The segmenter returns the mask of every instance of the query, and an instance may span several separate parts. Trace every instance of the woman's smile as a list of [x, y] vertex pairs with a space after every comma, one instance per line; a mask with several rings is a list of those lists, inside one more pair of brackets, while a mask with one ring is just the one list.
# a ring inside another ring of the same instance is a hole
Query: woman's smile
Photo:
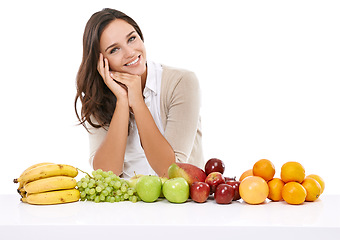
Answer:
[[136, 57], [136, 59], [124, 65], [127, 66], [134, 66], [138, 63], [140, 59], [140, 55]]

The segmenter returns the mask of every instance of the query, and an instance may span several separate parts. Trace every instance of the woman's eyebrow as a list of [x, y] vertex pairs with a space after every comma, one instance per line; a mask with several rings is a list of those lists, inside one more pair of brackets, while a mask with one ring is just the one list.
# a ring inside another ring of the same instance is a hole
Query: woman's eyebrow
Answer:
[[[106, 51], [111, 48], [115, 46], [116, 45], [118, 44], [116, 43], [114, 43], [112, 44], [105, 49], [105, 51]], [[126, 35], [126, 38], [129, 38], [132, 34], [136, 32], [135, 30]]]

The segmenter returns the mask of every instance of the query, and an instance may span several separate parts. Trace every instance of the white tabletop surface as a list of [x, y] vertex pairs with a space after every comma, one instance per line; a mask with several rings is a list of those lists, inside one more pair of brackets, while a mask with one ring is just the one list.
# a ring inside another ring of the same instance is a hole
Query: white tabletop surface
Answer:
[[80, 202], [57, 205], [39, 206], [22, 203], [17, 195], [0, 195], [0, 233], [6, 240], [19, 239], [43, 239], [98, 239], [102, 238], [113, 239], [119, 238], [126, 239], [212, 239], [218, 237], [225, 239], [281, 239], [290, 240], [297, 239], [301, 240], [306, 239], [340, 239], [340, 195], [323, 195], [315, 202], [298, 205], [290, 205], [283, 202], [272, 202], [268, 201], [264, 204], [256, 205], [249, 205], [240, 200], [227, 205], [217, 205], [213, 199], [209, 199], [206, 203], [200, 204], [191, 201], [181, 204], [173, 204], [164, 199], [160, 199], [155, 203], [133, 202], [105, 203]]

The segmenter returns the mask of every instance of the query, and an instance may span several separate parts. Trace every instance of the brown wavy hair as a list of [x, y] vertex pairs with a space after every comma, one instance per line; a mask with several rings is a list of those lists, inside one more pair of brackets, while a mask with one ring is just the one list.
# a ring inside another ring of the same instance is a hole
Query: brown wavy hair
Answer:
[[[100, 38], [102, 33], [108, 24], [117, 19], [121, 19], [132, 25], [142, 40], [144, 41], [143, 35], [137, 23], [131, 18], [125, 14], [117, 10], [106, 8], [93, 14], [86, 24], [83, 36], [83, 53], [82, 60], [76, 78], [76, 86], [77, 90], [74, 105], [76, 114], [79, 122], [88, 130], [84, 122], [88, 122], [92, 127], [97, 128], [109, 126], [112, 117], [116, 106], [116, 98], [112, 91], [107, 87], [97, 69], [97, 65], [100, 52]], [[77, 103], [79, 99], [82, 105], [80, 115], [77, 110]], [[92, 117], [98, 122], [98, 124], [94, 123]]]

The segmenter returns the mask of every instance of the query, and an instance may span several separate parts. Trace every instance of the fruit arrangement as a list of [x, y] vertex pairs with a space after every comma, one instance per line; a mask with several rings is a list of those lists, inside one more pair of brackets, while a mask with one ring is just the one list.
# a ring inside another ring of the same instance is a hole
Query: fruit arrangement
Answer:
[[77, 183], [75, 178], [78, 174], [78, 170], [74, 167], [66, 164], [40, 163], [31, 166], [24, 171], [19, 178], [13, 180], [15, 183], [19, 183], [18, 193], [20, 194], [22, 202], [40, 205], [68, 203], [78, 201], [80, 197], [79, 191], [75, 188]]
[[[211, 195], [217, 204], [229, 204], [240, 199], [249, 204], [261, 204], [268, 199], [272, 201], [284, 201], [290, 204], [301, 204], [306, 201], [314, 201], [319, 198], [325, 188], [325, 184], [322, 178], [315, 174], [305, 175], [305, 168], [299, 162], [287, 162], [281, 167], [280, 178], [275, 177], [275, 168], [273, 163], [266, 159], [259, 160], [249, 169], [242, 174], [238, 180], [234, 177], [224, 177], [225, 166], [224, 162], [217, 158], [211, 158], [206, 162], [204, 170], [194, 165], [187, 163], [174, 163], [168, 167], [168, 177], [160, 177], [153, 175], [136, 175], [128, 180], [122, 179], [111, 171], [104, 171], [100, 169], [93, 171], [91, 175], [72, 166], [63, 164], [45, 163], [36, 164], [26, 169], [14, 182], [19, 184], [18, 192], [23, 202], [34, 204], [55, 204], [79, 201], [110, 202], [130, 201], [134, 203], [141, 200], [145, 202], [154, 202], [163, 197], [172, 203], [185, 203], [189, 198], [196, 203], [205, 203]], [[87, 174], [77, 182], [75, 178], [78, 174], [78, 170]]]
[[291, 161], [282, 165], [280, 174], [280, 178], [275, 178], [275, 168], [273, 163], [267, 159], [259, 159], [253, 166], [253, 168], [246, 171], [241, 175], [240, 180], [241, 182], [239, 188], [241, 198], [247, 203], [252, 204], [259, 204], [264, 202], [267, 198], [272, 201], [279, 201], [283, 200], [289, 204], [293, 204], [296, 205], [304, 203], [305, 201], [312, 202], [319, 198], [323, 192], [325, 187], [325, 182], [321, 177], [315, 174], [305, 175], [305, 169], [299, 162]]

